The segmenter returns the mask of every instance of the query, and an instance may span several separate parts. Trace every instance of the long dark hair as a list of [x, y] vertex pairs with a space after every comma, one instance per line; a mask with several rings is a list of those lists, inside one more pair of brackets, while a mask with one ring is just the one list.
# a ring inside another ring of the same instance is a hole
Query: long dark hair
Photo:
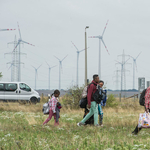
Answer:
[[56, 94], [60, 94], [60, 91], [59, 90], [55, 90], [54, 93], [51, 94], [51, 97]]

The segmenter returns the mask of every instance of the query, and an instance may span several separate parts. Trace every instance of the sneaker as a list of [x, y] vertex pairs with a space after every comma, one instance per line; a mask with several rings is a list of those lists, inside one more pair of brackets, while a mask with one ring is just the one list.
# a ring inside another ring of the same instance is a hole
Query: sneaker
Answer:
[[103, 127], [103, 124], [99, 125], [102, 127]]
[[76, 126], [80, 126], [85, 125], [85, 123], [80, 122], [76, 124], [78, 125]]
[[100, 127], [100, 125], [98, 124], [96, 124], [95, 127]]

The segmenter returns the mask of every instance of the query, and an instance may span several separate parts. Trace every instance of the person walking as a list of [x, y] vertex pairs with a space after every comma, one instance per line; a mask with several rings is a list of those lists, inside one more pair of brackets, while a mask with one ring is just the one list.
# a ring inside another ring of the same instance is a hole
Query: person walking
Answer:
[[[145, 96], [145, 112], [148, 113], [149, 112], [150, 114], [150, 86], [149, 86], [146, 91]], [[139, 133], [139, 131], [143, 128], [138, 128], [138, 124], [135, 129], [132, 133], [132, 134], [136, 134], [135, 135]]]
[[97, 104], [94, 99], [93, 97], [93, 93], [95, 93], [97, 89], [97, 85], [99, 82], [99, 76], [97, 75], [93, 75], [93, 79], [92, 84], [89, 85], [87, 91], [88, 89], [87, 95], [88, 107], [90, 110], [89, 112], [81, 122], [77, 123], [78, 126], [80, 126], [84, 125], [87, 120], [94, 114], [94, 124], [95, 126], [99, 126], [98, 121], [98, 108]]
[[44, 125], [50, 121], [52, 117], [53, 115], [55, 120], [54, 126], [55, 126], [59, 125], [59, 121], [57, 120], [56, 119], [56, 109], [58, 101], [58, 98], [60, 94], [60, 91], [59, 90], [55, 90], [53, 94], [50, 96], [52, 97], [50, 101], [49, 102], [49, 117], [44, 121], [43, 125]]

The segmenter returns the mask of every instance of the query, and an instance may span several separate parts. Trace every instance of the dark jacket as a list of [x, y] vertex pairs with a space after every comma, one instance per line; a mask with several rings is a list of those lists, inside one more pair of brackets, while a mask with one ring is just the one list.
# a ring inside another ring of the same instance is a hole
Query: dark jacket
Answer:
[[97, 83], [94, 81], [91, 82], [93, 83], [88, 86], [88, 90], [87, 97], [88, 105], [91, 105], [91, 102], [94, 101], [93, 97], [93, 93], [95, 93], [97, 89]]
[[57, 123], [60, 116], [59, 114], [60, 112], [61, 107], [62, 109], [61, 104], [62, 103], [58, 102], [58, 106], [57, 104], [55, 111], [56, 109], [56, 121]]

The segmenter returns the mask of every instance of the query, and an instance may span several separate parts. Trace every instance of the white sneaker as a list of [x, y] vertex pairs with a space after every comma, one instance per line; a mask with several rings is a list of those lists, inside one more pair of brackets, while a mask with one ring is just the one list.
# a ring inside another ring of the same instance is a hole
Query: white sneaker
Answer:
[[76, 124], [78, 125], [76, 126], [80, 126], [85, 125], [85, 123], [80, 122]]

